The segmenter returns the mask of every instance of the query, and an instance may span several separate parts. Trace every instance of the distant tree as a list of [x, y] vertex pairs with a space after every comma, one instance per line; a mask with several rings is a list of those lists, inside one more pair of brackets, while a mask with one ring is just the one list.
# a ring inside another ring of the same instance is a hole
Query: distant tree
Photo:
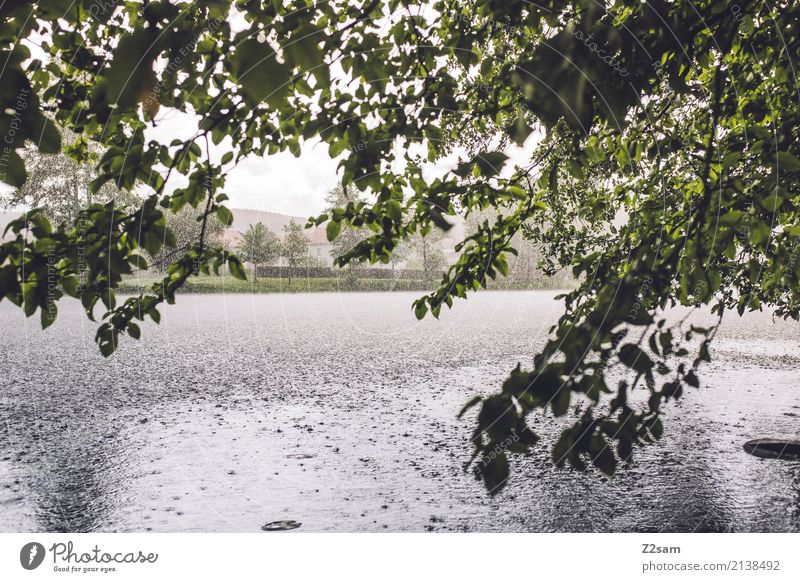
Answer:
[[309, 239], [304, 233], [301, 225], [291, 220], [290, 223], [284, 226], [284, 238], [281, 247], [281, 256], [286, 259], [289, 266], [289, 285], [291, 285], [291, 269], [304, 264], [307, 258], [309, 245]]
[[401, 242], [394, 250], [390, 258], [390, 262], [392, 270], [394, 271], [398, 265], [408, 260], [411, 254], [411, 248], [409, 244], [405, 242]]
[[441, 277], [447, 265], [446, 259], [442, 247], [442, 243], [444, 236], [441, 230], [437, 229], [433, 229], [413, 236], [410, 240], [410, 247], [418, 259], [424, 274], [425, 283], [432, 284], [436, 279]]
[[[522, 225], [522, 230], [512, 237], [510, 243], [517, 253], [511, 254], [507, 257], [508, 264], [509, 280], [530, 287], [537, 288], [570, 287], [574, 281], [569, 271], [557, 264], [557, 257], [548, 255], [542, 252], [543, 243], [534, 241], [536, 226], [527, 224]], [[473, 236], [477, 234], [483, 229], [487, 229], [497, 220], [498, 212], [494, 209], [472, 212], [465, 220], [465, 236]]]
[[[202, 223], [198, 219], [196, 212], [189, 208], [184, 208], [176, 213], [170, 213], [166, 215], [167, 225], [175, 237], [176, 247], [172, 248], [163, 247], [156, 255], [152, 257], [151, 267], [162, 270], [173, 260], [199, 241], [202, 227]], [[216, 216], [212, 215], [207, 218], [205, 238], [212, 243], [220, 242], [225, 227]]]
[[328, 268], [328, 263], [320, 257], [315, 256], [308, 254], [302, 264], [309, 268]]
[[5, 193], [0, 193], [0, 208], [10, 209], [19, 207], [38, 208], [55, 224], [73, 224], [81, 209], [93, 203], [106, 203], [114, 199], [119, 210], [135, 209], [143, 201], [136, 193], [117, 189], [112, 181], [103, 184], [96, 192], [92, 193], [90, 184], [98, 175], [95, 166], [103, 149], [99, 145], [78, 139], [74, 133], [65, 130], [61, 138], [72, 143], [71, 150], [78, 160], [65, 153], [44, 153], [30, 146], [21, 151], [21, 158], [24, 162], [28, 173], [26, 182], [20, 187]]
[[[335, 258], [343, 255], [350, 251], [360, 242], [368, 238], [371, 232], [366, 229], [352, 226], [338, 230], [338, 235], [332, 241], [331, 255]], [[327, 193], [326, 200], [326, 208], [328, 212], [332, 212], [334, 208], [352, 208], [365, 202], [356, 189], [351, 185], [344, 187], [339, 185]], [[363, 266], [358, 262], [349, 262], [346, 266], [346, 284], [351, 289], [355, 287], [358, 279], [358, 272]], [[328, 224], [339, 225], [341, 224], [333, 221]]]
[[257, 280], [258, 265], [271, 263], [281, 255], [281, 245], [278, 237], [263, 224], [260, 222], [253, 225], [251, 224], [243, 236], [243, 240], [239, 250], [242, 259], [253, 264], [253, 272], [254, 280]]

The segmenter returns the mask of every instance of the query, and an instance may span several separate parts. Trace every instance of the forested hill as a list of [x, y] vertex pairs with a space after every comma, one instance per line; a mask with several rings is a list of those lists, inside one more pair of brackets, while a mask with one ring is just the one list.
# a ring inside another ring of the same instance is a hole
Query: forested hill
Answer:
[[291, 220], [304, 226], [309, 218], [307, 217], [291, 216], [272, 212], [250, 209], [232, 209], [234, 217], [234, 221], [230, 228], [235, 231], [245, 233], [251, 224], [262, 223], [271, 231], [277, 234], [282, 233], [284, 225], [289, 224]]

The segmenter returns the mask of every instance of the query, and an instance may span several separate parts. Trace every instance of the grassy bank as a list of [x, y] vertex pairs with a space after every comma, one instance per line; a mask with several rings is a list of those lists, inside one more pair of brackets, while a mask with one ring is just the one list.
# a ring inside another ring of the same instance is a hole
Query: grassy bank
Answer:
[[[357, 279], [353, 285], [344, 278], [293, 278], [290, 285], [288, 279], [268, 278], [260, 278], [256, 281], [242, 281], [228, 275], [220, 276], [200, 276], [191, 278], [181, 291], [185, 293], [298, 293], [321, 292], [381, 292], [404, 291], [428, 291], [432, 286], [423, 281], [399, 279]], [[137, 294], [148, 289], [161, 279], [155, 277], [128, 278], [116, 292], [124, 294]], [[513, 281], [503, 281], [490, 283], [489, 289], [521, 290], [540, 289], [562, 289], [566, 286], [561, 281], [559, 285], [546, 286], [534, 286], [527, 282], [523, 284]]]
[[[267, 278], [260, 278], [256, 281], [252, 280], [243, 281], [227, 275], [223, 276], [200, 276], [191, 278], [181, 291], [185, 293], [296, 293], [319, 292], [364, 291], [411, 291], [426, 290], [427, 286], [421, 281], [407, 280], [365, 279], [356, 281], [353, 287], [343, 278], [293, 278], [290, 284], [289, 279]], [[160, 280], [154, 277], [132, 278], [125, 281], [118, 292], [123, 293], [139, 293]]]

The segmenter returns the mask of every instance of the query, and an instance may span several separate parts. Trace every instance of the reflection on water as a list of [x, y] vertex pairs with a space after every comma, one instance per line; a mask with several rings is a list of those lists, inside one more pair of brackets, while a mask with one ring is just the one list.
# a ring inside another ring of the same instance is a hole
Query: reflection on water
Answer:
[[113, 525], [108, 520], [111, 507], [120, 503], [122, 490], [126, 485], [122, 464], [131, 459], [126, 450], [130, 443], [121, 441], [110, 429], [114, 421], [103, 431], [104, 423], [91, 414], [91, 422], [75, 422], [75, 419], [53, 414], [48, 405], [58, 405], [56, 400], [45, 405], [19, 406], [14, 409], [14, 427], [13, 440], [5, 449], [13, 467], [6, 474], [17, 478], [6, 489], [19, 502], [24, 502], [34, 523], [29, 529], [57, 532], [85, 532], [113, 529]]
[[[185, 296], [167, 312], [161, 326], [146, 326], [141, 342], [128, 341], [110, 361], [96, 354], [92, 327], [82, 319], [78, 303], [65, 305], [58, 323], [45, 332], [6, 305], [0, 305], [0, 352], [6, 372], [0, 379], [0, 531], [257, 531], [263, 523], [291, 519], [303, 522], [302, 531], [800, 531], [800, 463], [758, 459], [742, 452], [742, 442], [759, 437], [796, 438], [800, 404], [795, 377], [798, 327], [759, 314], [729, 322], [722, 330], [714, 364], [706, 373], [706, 384], [666, 411], [664, 440], [637, 452], [636, 461], [612, 478], [551, 468], [544, 448], [516, 461], [510, 485], [493, 500], [461, 469], [467, 456], [471, 421], [456, 421], [454, 414], [476, 392], [495, 389], [515, 363], [528, 361], [559, 312], [551, 293], [481, 293], [437, 321], [416, 322], [410, 307], [414, 294], [247, 296]], [[557, 433], [556, 421], [540, 418], [533, 421], [546, 442]]]

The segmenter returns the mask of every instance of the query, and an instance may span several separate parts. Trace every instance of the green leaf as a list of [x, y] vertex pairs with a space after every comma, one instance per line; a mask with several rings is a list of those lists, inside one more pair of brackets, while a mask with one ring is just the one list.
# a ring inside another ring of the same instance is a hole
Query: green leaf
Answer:
[[116, 295], [112, 288], [108, 288], [100, 293], [100, 298], [106, 307], [110, 310], [114, 309], [116, 305]]
[[153, 308], [148, 313], [148, 314], [155, 323], [158, 324], [160, 323], [161, 317], [160, 313], [157, 309]]
[[117, 331], [109, 324], [105, 324], [98, 329], [96, 340], [97, 340], [101, 353], [104, 357], [108, 357], [113, 354], [117, 347]]
[[320, 38], [325, 38], [318, 30], [310, 26], [302, 26], [294, 31], [291, 39], [282, 47], [287, 61], [290, 65], [299, 67], [301, 71], [310, 71], [323, 64], [323, 54], [318, 45]]
[[719, 221], [721, 225], [731, 226], [738, 223], [741, 219], [744, 213], [741, 211], [735, 210], [731, 210], [720, 217]]
[[516, 119], [509, 129], [509, 135], [517, 146], [522, 146], [533, 130], [526, 122], [523, 114], [520, 114]]
[[145, 250], [152, 256], [156, 256], [162, 247], [163, 243], [163, 237], [158, 235], [157, 233], [151, 230], [146, 230], [142, 238], [141, 243]]
[[628, 169], [631, 163], [631, 158], [626, 144], [620, 143], [616, 153], [616, 158], [620, 166], [623, 170]]
[[105, 72], [104, 82], [98, 85], [98, 91], [105, 92], [105, 99], [107, 103], [112, 104], [116, 103], [121, 109], [128, 109], [137, 103], [143, 90], [148, 94], [150, 88], [146, 87], [146, 81], [153, 77], [152, 64], [159, 50], [156, 29], [148, 27], [136, 30], [122, 37], [114, 52], [114, 56], [109, 69]]
[[0, 181], [16, 188], [21, 188], [27, 180], [27, 174], [24, 162], [14, 149], [9, 147], [1, 153], [4, 158], [0, 167]]
[[[40, 239], [47, 237], [52, 234], [52, 226], [49, 220], [45, 215], [40, 213], [40, 211], [35, 211], [28, 214], [29, 221], [31, 222], [35, 236]], [[49, 249], [49, 242], [48, 247]]]
[[330, 144], [329, 149], [329, 155], [331, 158], [335, 158], [339, 156], [342, 152], [346, 150], [348, 146], [348, 142], [344, 139], [339, 139]]
[[783, 197], [774, 192], [773, 193], [765, 197], [759, 201], [764, 208], [770, 212], [776, 212], [782, 205], [784, 201]]
[[48, 302], [48, 304], [41, 308], [41, 320], [42, 330], [48, 327], [54, 323], [57, 317], [57, 305], [53, 302]]
[[507, 260], [505, 256], [501, 254], [497, 256], [493, 264], [501, 274], [505, 277], [507, 277], [509, 273], [509, 269]]
[[133, 322], [129, 322], [127, 330], [130, 336], [135, 339], [140, 339], [141, 333], [139, 326]]
[[339, 234], [341, 229], [341, 222], [334, 220], [330, 220], [326, 226], [326, 236], [328, 241], [334, 241]]
[[236, 257], [232, 257], [228, 259], [228, 267], [231, 275], [238, 279], [243, 280], [247, 280], [246, 274], [242, 265], [240, 261]]
[[571, 176], [579, 180], [583, 179], [585, 175], [583, 169], [579, 163], [571, 158], [567, 160], [567, 168]]
[[780, 169], [790, 172], [800, 172], [800, 159], [790, 153], [785, 151], [781, 151], [776, 154], [776, 160]]
[[393, 221], [398, 222], [402, 219], [402, 206], [400, 202], [396, 200], [389, 200], [386, 204], [386, 213]]
[[275, 50], [267, 43], [260, 43], [256, 38], [250, 38], [239, 45], [232, 57], [233, 71], [242, 88], [245, 97], [252, 107], [264, 102], [272, 106], [279, 106], [284, 98], [290, 91], [289, 82], [291, 78], [291, 72], [285, 64], [278, 62]]
[[78, 297], [78, 292], [80, 284], [80, 280], [75, 274], [71, 274], [66, 276], [62, 279], [62, 286], [67, 294], [73, 297]]
[[39, 150], [45, 153], [55, 154], [60, 152], [61, 148], [61, 136], [55, 124], [49, 118], [43, 118], [43, 124], [41, 133], [35, 136]]
[[225, 226], [230, 226], [233, 222], [234, 218], [232, 213], [227, 207], [223, 206], [219, 206], [216, 210], [216, 214], [220, 222]]
[[476, 157], [474, 161], [480, 170], [482, 176], [491, 176], [499, 174], [509, 157], [503, 152], [496, 151], [494, 152], [486, 152], [479, 154]]
[[589, 160], [593, 162], [599, 162], [605, 160], [605, 153], [601, 147], [599, 141], [596, 136], [591, 136], [588, 141], [587, 146], [585, 152]]

